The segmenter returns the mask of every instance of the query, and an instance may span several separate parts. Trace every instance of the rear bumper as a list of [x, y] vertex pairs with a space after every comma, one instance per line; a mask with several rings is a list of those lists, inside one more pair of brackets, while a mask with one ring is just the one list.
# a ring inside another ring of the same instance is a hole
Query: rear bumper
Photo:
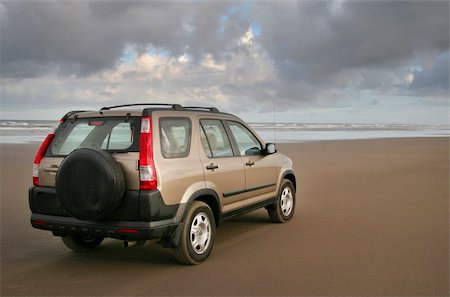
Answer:
[[176, 237], [179, 227], [182, 223], [175, 223], [171, 220], [148, 222], [120, 221], [109, 221], [95, 222], [79, 220], [75, 218], [32, 213], [31, 218], [31, 223], [34, 228], [51, 231], [55, 236], [78, 235], [87, 235], [106, 238], [106, 237], [124, 240], [144, 240], [156, 238], [172, 238]]
[[[147, 222], [161, 221], [171, 219], [178, 219], [177, 215], [179, 211], [184, 209], [184, 205], [180, 204], [170, 205], [166, 205], [162, 196], [159, 190], [146, 191], [134, 190], [127, 190], [124, 195], [123, 200], [116, 212], [108, 219], [112, 221], [124, 221]], [[56, 193], [56, 189], [52, 187], [33, 186], [29, 190], [29, 201], [30, 209], [33, 214], [37, 214], [54, 216], [71, 217], [69, 213], [64, 209], [59, 200]]]
[[187, 204], [167, 205], [165, 204], [160, 192], [158, 190], [148, 191], [126, 191], [122, 204], [112, 216], [106, 220], [98, 221], [92, 221], [82, 220], [72, 217], [63, 207], [57, 197], [55, 188], [45, 187], [31, 187], [29, 191], [29, 200], [31, 213], [31, 224], [34, 228], [51, 231], [55, 236], [78, 235], [84, 235], [125, 240], [144, 240], [158, 238], [162, 238], [163, 245], [168, 246], [177, 246], [180, 234], [182, 218]]

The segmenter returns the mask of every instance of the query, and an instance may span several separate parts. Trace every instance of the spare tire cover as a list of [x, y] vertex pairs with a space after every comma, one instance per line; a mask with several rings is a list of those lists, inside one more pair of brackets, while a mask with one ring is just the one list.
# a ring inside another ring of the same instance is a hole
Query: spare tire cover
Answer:
[[65, 210], [72, 216], [79, 219], [97, 221], [105, 219], [112, 215], [115, 212], [122, 202], [125, 190], [125, 179], [121, 168], [111, 155], [104, 151], [86, 148], [82, 148], [74, 151], [67, 156], [61, 164], [56, 177], [56, 188], [57, 196]]

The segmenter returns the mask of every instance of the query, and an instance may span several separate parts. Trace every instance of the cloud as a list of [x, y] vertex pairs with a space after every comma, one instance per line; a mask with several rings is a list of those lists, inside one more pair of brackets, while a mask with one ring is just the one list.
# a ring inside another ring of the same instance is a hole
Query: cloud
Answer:
[[[330, 110], [363, 110], [367, 108], [383, 112], [390, 107], [400, 109], [408, 104], [436, 106], [448, 105], [449, 27], [449, 3], [445, 1], [356, 1], [336, 0], [332, 1], [203, 2], [197, 1], [6, 1], [0, 6], [1, 32], [0, 53], [2, 108], [10, 110], [24, 107], [79, 106], [94, 108], [102, 105], [141, 101], [159, 101], [218, 106], [228, 111], [266, 114], [272, 110], [274, 98], [277, 110], [292, 113], [313, 109], [325, 119]], [[318, 109], [328, 110], [322, 114]]]
[[20, 78], [38, 76], [52, 71], [64, 75], [86, 75], [114, 67], [128, 44], [133, 45], [142, 52], [150, 48], [163, 48], [175, 56], [187, 51], [195, 58], [201, 59], [204, 53], [217, 55], [224, 49], [230, 40], [239, 36], [248, 29], [248, 22], [232, 13], [224, 24], [220, 24], [220, 16], [226, 13], [232, 3], [198, 3], [163, 1], [129, 1], [125, 2], [109, 1], [63, 1], [6, 1], [4, 5], [1, 30], [2, 39], [1, 48], [1, 67], [3, 76]]
[[444, 1], [435, 2], [431, 1], [302, 1], [298, 2], [267, 2], [253, 5], [253, 12], [262, 25], [262, 33], [258, 40], [268, 51], [284, 79], [295, 81], [304, 80], [320, 85], [329, 82], [329, 78], [341, 71], [364, 68], [385, 68], [389, 69], [400, 66], [418, 52], [423, 51], [436, 50], [440, 52], [447, 51], [449, 44], [449, 15], [449, 3]]
[[420, 70], [415, 69], [411, 72], [410, 89], [414, 91], [440, 93], [444, 92], [448, 97], [449, 93], [449, 53], [444, 54], [440, 55], [436, 58], [431, 66]]

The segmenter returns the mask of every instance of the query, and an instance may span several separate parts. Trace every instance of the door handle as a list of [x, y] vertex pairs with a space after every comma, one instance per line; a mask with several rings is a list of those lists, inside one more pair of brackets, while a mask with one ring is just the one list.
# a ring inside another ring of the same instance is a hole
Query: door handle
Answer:
[[44, 167], [44, 171], [52, 173], [56, 173], [58, 171], [59, 167], [55, 165], [52, 165], [52, 166], [45, 168]]
[[206, 169], [209, 170], [213, 170], [214, 172], [214, 169], [218, 169], [219, 168], [218, 165], [216, 165], [212, 163], [210, 165], [206, 166]]
[[252, 161], [250, 160], [244, 164], [247, 166], [252, 166], [256, 164]]

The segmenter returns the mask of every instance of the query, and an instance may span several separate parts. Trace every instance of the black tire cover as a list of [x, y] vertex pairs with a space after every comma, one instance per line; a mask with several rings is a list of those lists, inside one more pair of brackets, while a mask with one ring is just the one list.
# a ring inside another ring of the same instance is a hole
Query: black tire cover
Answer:
[[97, 221], [105, 219], [114, 214], [114, 213], [120, 205], [123, 199], [125, 190], [125, 179], [121, 168], [111, 155], [104, 151], [86, 148], [82, 148], [74, 151], [65, 158], [61, 164], [56, 177], [56, 188], [57, 196], [65, 210], [72, 216], [79, 219]]

